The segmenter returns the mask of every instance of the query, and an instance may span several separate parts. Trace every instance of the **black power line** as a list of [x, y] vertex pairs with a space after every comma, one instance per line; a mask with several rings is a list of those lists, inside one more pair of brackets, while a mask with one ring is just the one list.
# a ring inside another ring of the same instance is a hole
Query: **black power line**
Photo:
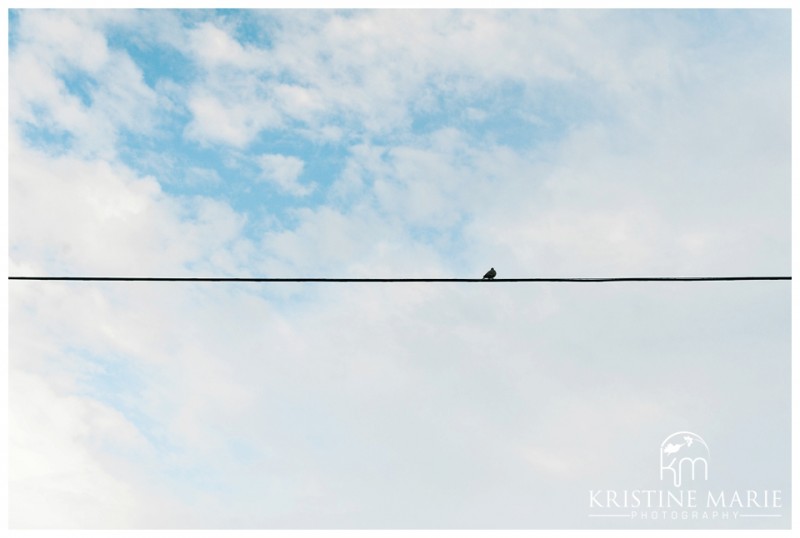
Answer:
[[381, 282], [494, 282], [572, 282], [581, 283], [624, 282], [660, 282], [664, 281], [675, 282], [717, 281], [748, 281], [791, 280], [792, 276], [716, 276], [674, 277], [620, 277], [598, 278], [509, 278], [488, 280], [480, 279], [436, 278], [276, 278], [250, 277], [155, 277], [91, 276], [9, 276], [8, 280], [49, 281], [80, 281], [141, 282], [337, 282], [341, 283], [354, 282], [376, 283]]

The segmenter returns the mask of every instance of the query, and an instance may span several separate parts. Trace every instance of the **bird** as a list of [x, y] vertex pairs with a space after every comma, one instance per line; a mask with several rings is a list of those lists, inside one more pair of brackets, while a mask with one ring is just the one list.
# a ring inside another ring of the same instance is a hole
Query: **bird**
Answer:
[[490, 268], [490, 269], [483, 277], [483, 279], [493, 280], [497, 273], [496, 272], [494, 268]]

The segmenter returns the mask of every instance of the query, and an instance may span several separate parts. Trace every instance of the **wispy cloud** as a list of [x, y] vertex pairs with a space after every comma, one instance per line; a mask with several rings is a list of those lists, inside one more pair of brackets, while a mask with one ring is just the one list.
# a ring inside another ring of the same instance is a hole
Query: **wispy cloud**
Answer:
[[109, 48], [104, 32], [109, 20], [102, 14], [96, 18], [88, 17], [83, 13], [68, 14], [62, 11], [20, 14], [14, 54], [9, 58], [9, 76], [16, 82], [9, 90], [12, 120], [24, 122], [39, 131], [53, 135], [66, 134], [76, 152], [113, 157], [119, 135], [124, 131], [151, 134], [157, 122], [155, 112], [157, 105], [157, 94], [143, 81], [141, 70], [124, 51]]
[[277, 154], [265, 154], [257, 157], [257, 161], [261, 169], [260, 177], [264, 180], [277, 186], [279, 190], [297, 196], [304, 196], [310, 194], [314, 189], [313, 185], [303, 185], [299, 182], [299, 178], [303, 171], [304, 165], [304, 161], [296, 157]]

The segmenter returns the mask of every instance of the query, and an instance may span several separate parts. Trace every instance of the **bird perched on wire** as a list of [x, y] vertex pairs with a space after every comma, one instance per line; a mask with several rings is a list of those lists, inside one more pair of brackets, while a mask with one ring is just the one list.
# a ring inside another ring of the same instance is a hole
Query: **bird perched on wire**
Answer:
[[493, 280], [497, 273], [496, 272], [494, 268], [490, 268], [490, 269], [483, 277], [483, 279]]

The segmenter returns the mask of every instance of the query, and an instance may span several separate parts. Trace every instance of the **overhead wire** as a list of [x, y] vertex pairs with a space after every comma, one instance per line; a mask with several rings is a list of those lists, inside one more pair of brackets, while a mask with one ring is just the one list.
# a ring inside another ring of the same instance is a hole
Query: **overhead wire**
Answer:
[[33, 281], [78, 281], [101, 282], [251, 282], [272, 283], [295, 282], [344, 283], [390, 283], [413, 282], [471, 283], [478, 282], [499, 282], [588, 283], [631, 282], [700, 282], [723, 281], [782, 281], [791, 280], [792, 276], [718, 276], [638, 277], [556, 278], [539, 277], [533, 278], [496, 278], [492, 279], [462, 278], [338, 278], [316, 277], [156, 277], [134, 276], [9, 276], [8, 280]]

